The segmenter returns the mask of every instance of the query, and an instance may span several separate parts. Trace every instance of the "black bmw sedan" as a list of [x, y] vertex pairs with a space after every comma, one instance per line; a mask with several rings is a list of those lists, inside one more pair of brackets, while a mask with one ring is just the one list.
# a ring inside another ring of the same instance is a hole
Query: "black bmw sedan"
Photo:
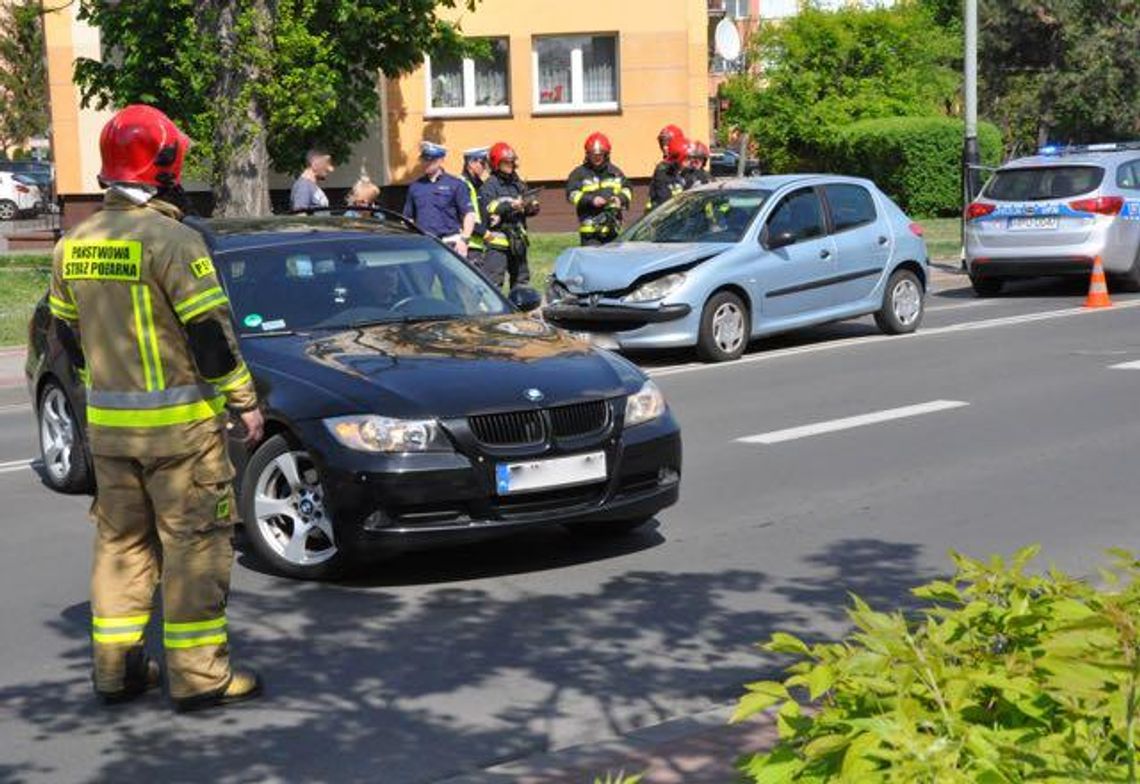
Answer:
[[[540, 304], [534, 291], [518, 288], [507, 299], [442, 244], [392, 216], [371, 217], [285, 216], [253, 220], [219, 220], [196, 224], [211, 246], [245, 355], [263, 401], [267, 422], [265, 440], [248, 448], [233, 438], [231, 452], [237, 469], [242, 516], [251, 546], [274, 571], [291, 577], [315, 579], [334, 575], [348, 560], [384, 550], [552, 524], [603, 534], [627, 533], [677, 501], [681, 466], [680, 431], [660, 391], [639, 369], [621, 357], [594, 348], [526, 313]], [[40, 304], [30, 327], [28, 381], [37, 412], [46, 477], [58, 490], [89, 490], [89, 459], [83, 439], [83, 391], [58, 344], [46, 305]]]

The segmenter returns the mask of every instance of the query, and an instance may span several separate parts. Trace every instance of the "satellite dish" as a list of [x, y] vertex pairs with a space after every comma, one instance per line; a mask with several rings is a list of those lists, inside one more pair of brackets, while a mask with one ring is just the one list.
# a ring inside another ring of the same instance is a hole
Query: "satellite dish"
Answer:
[[735, 61], [741, 56], [742, 43], [740, 35], [733, 21], [725, 17], [716, 25], [714, 36], [714, 49], [716, 54], [727, 61]]

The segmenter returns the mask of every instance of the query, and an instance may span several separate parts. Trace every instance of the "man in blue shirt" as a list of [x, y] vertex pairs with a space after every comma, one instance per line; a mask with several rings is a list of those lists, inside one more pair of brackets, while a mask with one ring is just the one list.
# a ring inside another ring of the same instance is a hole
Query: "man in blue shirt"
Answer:
[[443, 171], [442, 162], [446, 154], [446, 147], [424, 140], [420, 146], [420, 160], [425, 174], [409, 185], [403, 212], [405, 216], [413, 220], [424, 231], [437, 237], [450, 246], [461, 256], [466, 257], [468, 245], [476, 224], [476, 215], [469, 188], [466, 182]]

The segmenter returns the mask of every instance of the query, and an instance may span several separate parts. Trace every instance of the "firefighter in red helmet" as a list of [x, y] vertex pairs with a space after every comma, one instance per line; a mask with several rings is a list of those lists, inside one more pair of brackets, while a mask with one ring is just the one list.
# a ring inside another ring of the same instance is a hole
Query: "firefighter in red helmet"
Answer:
[[145, 653], [144, 639], [157, 586], [162, 585], [162, 623], [168, 693], [182, 710], [229, 704], [256, 696], [262, 687], [256, 674], [230, 666], [226, 611], [233, 552], [231, 540], [236, 508], [225, 434], [227, 409], [241, 419], [251, 443], [261, 439], [263, 423], [253, 382], [234, 336], [228, 303], [202, 235], [181, 223], [181, 172], [189, 140], [161, 110], [135, 104], [118, 112], [101, 131], [101, 183], [107, 190], [102, 210], [73, 228], [56, 246], [48, 302], [60, 340], [86, 389], [86, 420], [97, 490], [92, 512], [95, 528], [91, 603], [95, 693], [108, 703], [130, 700], [159, 685], [160, 666]]
[[567, 199], [575, 206], [579, 223], [579, 234], [581, 245], [596, 245], [605, 244], [613, 240], [621, 230], [623, 214], [630, 208], [632, 192], [624, 173], [610, 161], [612, 148], [609, 139], [599, 131], [588, 135], [584, 145], [585, 157], [583, 163], [571, 172], [566, 185]]
[[657, 137], [658, 144], [662, 154], [663, 159], [668, 157], [668, 150], [670, 142], [674, 139], [679, 138], [685, 138], [685, 135], [681, 128], [674, 124], [668, 124], [661, 129]]
[[527, 255], [529, 240], [525, 219], [538, 213], [539, 209], [536, 192], [529, 190], [517, 171], [519, 159], [514, 149], [506, 142], [498, 142], [491, 147], [489, 153], [491, 173], [479, 190], [480, 207], [488, 222], [487, 245], [484, 273], [496, 287], [501, 287], [506, 277], [511, 288], [528, 284], [530, 277]]
[[707, 145], [699, 141], [691, 141], [688, 145], [685, 167], [683, 173], [685, 180], [685, 189], [711, 182], [711, 176], [705, 168], [709, 161], [710, 151]]
[[683, 136], [673, 136], [668, 144], [664, 159], [656, 168], [650, 181], [647, 211], [651, 211], [688, 187], [685, 172], [689, 143]]

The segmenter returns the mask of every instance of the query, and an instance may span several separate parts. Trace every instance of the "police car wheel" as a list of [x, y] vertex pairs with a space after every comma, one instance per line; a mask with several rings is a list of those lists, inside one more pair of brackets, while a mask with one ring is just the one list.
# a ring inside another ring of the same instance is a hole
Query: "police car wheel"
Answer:
[[746, 349], [750, 339], [751, 318], [747, 306], [739, 296], [729, 291], [719, 291], [710, 298], [703, 309], [697, 343], [697, 354], [705, 362], [720, 362], [738, 359]]
[[297, 579], [316, 580], [333, 577], [343, 569], [346, 559], [337, 542], [333, 521], [327, 506], [318, 468], [306, 451], [295, 446], [283, 435], [276, 435], [264, 442], [250, 459], [242, 486], [240, 504], [247, 538], [259, 558], [277, 574]]
[[900, 269], [892, 273], [887, 283], [881, 308], [874, 315], [876, 323], [883, 332], [892, 335], [913, 333], [921, 323], [924, 313], [924, 295], [922, 283], [914, 272], [904, 269]]
[[76, 418], [71, 404], [63, 388], [54, 381], [49, 381], [42, 390], [37, 409], [44, 480], [52, 489], [66, 493], [84, 493], [92, 490], [92, 475], [82, 430]]

